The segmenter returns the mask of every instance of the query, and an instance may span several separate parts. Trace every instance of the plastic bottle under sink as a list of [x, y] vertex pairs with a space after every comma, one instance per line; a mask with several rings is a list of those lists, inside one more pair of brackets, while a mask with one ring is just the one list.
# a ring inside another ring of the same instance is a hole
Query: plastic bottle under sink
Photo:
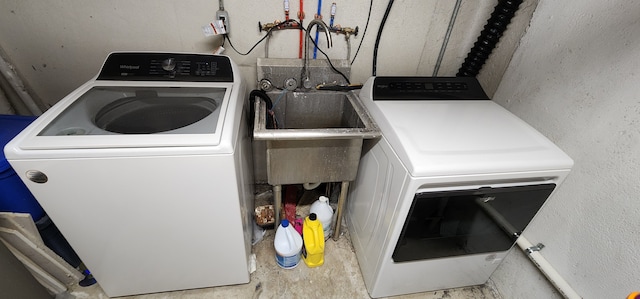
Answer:
[[306, 265], [311, 268], [323, 265], [324, 261], [324, 251], [325, 243], [322, 225], [317, 218], [316, 214], [312, 213], [305, 218], [303, 226], [303, 235], [304, 245], [302, 249], [302, 258]]
[[331, 235], [331, 229], [333, 217], [334, 212], [332, 208], [329, 204], [329, 199], [325, 196], [320, 196], [318, 200], [313, 203], [310, 208], [310, 213], [315, 213], [318, 219], [322, 224], [323, 229], [324, 233], [324, 239], [327, 240]]
[[277, 265], [285, 269], [290, 269], [294, 268], [298, 265], [301, 258], [301, 251], [303, 244], [302, 238], [298, 232], [290, 224], [288, 220], [284, 219], [278, 227], [275, 234], [274, 243], [276, 254], [275, 256]]

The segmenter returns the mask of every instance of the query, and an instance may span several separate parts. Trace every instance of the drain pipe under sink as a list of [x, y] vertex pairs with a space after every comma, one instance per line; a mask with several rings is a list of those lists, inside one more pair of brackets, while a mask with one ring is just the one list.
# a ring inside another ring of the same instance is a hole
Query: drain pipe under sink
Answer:
[[303, 186], [305, 190], [312, 190], [318, 187], [321, 183], [304, 183]]
[[516, 241], [517, 245], [521, 248], [528, 257], [553, 285], [564, 298], [573, 299], [581, 299], [582, 297], [576, 293], [573, 289], [547, 261], [538, 251], [545, 245], [539, 244], [534, 247], [528, 240], [521, 235]]

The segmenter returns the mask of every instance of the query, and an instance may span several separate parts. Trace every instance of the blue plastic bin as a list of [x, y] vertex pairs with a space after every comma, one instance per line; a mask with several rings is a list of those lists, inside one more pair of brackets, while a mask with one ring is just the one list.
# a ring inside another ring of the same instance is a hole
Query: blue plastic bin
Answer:
[[12, 168], [6, 158], [4, 152], [5, 145], [32, 122], [37, 118], [33, 116], [0, 115], [0, 150], [0, 179], [0, 211], [5, 212], [30, 213], [34, 221], [40, 220], [45, 214], [43, 209]]
[[53, 250], [73, 267], [78, 267], [81, 263], [80, 259], [54, 224], [34, 197], [15, 172], [6, 159], [4, 152], [4, 148], [9, 141], [36, 119], [36, 117], [32, 116], [0, 115], [0, 212], [30, 213], [46, 246]]

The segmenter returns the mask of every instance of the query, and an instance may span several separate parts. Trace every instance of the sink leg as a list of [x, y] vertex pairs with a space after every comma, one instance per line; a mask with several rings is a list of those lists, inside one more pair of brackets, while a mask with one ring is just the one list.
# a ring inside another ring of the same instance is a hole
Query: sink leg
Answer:
[[274, 228], [277, 229], [280, 224], [281, 207], [282, 199], [282, 189], [281, 185], [274, 185], [272, 189], [273, 191], [273, 197], [275, 217]]
[[341, 185], [341, 189], [338, 202], [337, 210], [337, 214], [334, 232], [333, 236], [333, 240], [336, 241], [339, 239], [342, 219], [342, 214], [345, 204], [349, 186], [349, 181], [343, 181]]

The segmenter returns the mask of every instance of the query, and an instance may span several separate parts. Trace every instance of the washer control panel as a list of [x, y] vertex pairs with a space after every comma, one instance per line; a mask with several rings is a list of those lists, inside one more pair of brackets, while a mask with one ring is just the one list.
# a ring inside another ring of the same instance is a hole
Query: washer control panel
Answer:
[[167, 53], [143, 52], [119, 52], [117, 53], [111, 53], [107, 58], [98, 76], [98, 80], [146, 81], [181, 81], [204, 82], [233, 82], [233, 71], [229, 57], [207, 54]]
[[472, 100], [489, 100], [476, 78], [472, 77], [376, 77], [374, 81], [373, 90], [373, 100]]

